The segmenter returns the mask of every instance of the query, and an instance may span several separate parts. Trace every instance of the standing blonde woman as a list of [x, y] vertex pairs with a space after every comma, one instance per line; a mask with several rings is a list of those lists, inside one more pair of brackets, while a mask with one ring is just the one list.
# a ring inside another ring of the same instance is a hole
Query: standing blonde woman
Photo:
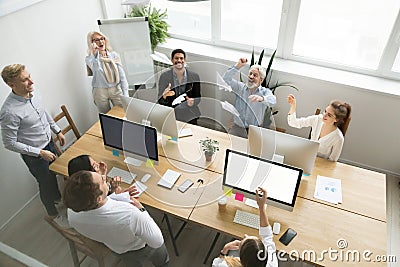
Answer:
[[114, 50], [113, 52], [108, 39], [102, 32], [93, 31], [88, 33], [87, 37], [88, 51], [88, 55], [85, 60], [87, 65], [93, 73], [92, 88], [93, 86], [92, 92], [95, 103], [100, 113], [107, 113], [111, 108], [110, 101], [114, 107], [116, 105], [122, 106], [120, 98], [121, 94], [128, 96], [128, 84], [126, 76], [121, 63], [119, 55]]
[[311, 140], [319, 142], [318, 157], [326, 158], [332, 161], [337, 161], [341, 153], [344, 141], [344, 137], [342, 133], [342, 127], [344, 123], [349, 117], [351, 113], [351, 106], [338, 100], [331, 101], [322, 114], [299, 118], [296, 117], [296, 98], [291, 94], [287, 97], [290, 108], [287, 119], [289, 125], [297, 128], [312, 127]]

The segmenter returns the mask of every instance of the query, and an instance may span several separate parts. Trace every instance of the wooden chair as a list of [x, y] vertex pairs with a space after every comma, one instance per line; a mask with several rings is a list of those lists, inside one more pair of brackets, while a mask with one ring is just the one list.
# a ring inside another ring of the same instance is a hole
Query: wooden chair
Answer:
[[[104, 258], [112, 251], [102, 243], [93, 240], [86, 237], [82, 235], [72, 228], [65, 228], [60, 226], [55, 222], [53, 218], [46, 216], [44, 219], [58, 232], [68, 241], [71, 253], [75, 267], [79, 267], [81, 263], [85, 260], [87, 256], [97, 260], [99, 267], [105, 267], [105, 263]], [[83, 253], [84, 257], [81, 259], [78, 258], [77, 250]], [[121, 259], [117, 259], [112, 266], [117, 266], [121, 261]]]
[[[344, 123], [341, 130], [343, 135], [344, 137], [346, 133], [350, 122], [351, 121], [351, 117], [350, 115]], [[319, 108], [317, 108], [315, 114], [315, 115], [319, 115], [321, 111]], [[311, 131], [312, 131], [311, 129], [309, 135], [308, 139], [311, 139]]]
[[[61, 120], [64, 116], [67, 122], [67, 126], [61, 130], [64, 135], [67, 133], [72, 130], [75, 135], [76, 139], [79, 139], [81, 136], [67, 109], [65, 105], [61, 105], [61, 110], [63, 111], [54, 117], [54, 121], [57, 122]], [[56, 135], [53, 139], [54, 144], [57, 155], [59, 156], [63, 153], [62, 152], [58, 143], [59, 141], [58, 135], [57, 137]]]

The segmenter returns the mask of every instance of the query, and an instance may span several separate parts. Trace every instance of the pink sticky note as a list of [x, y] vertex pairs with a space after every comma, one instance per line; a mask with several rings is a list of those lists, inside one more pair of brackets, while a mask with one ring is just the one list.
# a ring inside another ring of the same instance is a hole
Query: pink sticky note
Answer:
[[237, 200], [243, 202], [244, 196], [245, 195], [237, 192], [235, 194], [235, 200]]

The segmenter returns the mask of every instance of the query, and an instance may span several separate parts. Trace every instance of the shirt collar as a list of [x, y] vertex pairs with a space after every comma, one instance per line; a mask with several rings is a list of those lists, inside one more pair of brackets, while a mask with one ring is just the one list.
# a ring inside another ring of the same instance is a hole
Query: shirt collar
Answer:
[[10, 97], [20, 102], [24, 102], [25, 103], [29, 101], [33, 98], [33, 94], [31, 93], [29, 98], [25, 98], [16, 94], [13, 91], [10, 93]]

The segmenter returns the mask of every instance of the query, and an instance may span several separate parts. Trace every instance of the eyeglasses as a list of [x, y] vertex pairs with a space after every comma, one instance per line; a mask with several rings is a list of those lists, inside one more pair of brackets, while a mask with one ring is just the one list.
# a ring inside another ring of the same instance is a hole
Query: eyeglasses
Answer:
[[100, 37], [100, 38], [93, 39], [94, 43], [95, 42], [105, 41], [105, 38], [104, 37]]
[[325, 110], [324, 111], [324, 112], [322, 113], [327, 114], [328, 117], [331, 118], [336, 118], [336, 116], [330, 113]]

